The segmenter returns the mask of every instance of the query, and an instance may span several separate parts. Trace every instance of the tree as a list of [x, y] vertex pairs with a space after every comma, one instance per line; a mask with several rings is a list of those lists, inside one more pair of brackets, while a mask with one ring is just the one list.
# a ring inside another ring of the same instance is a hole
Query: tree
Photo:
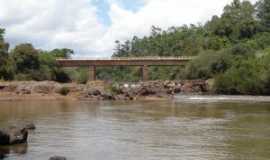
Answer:
[[262, 75], [265, 73], [264, 67], [261, 60], [252, 58], [247, 60], [242, 60], [236, 63], [224, 74], [217, 77], [215, 84], [216, 91], [219, 93], [226, 94], [263, 94], [264, 92], [264, 80]]
[[0, 79], [6, 79], [4, 80], [12, 79], [13, 75], [11, 66], [9, 62], [9, 57], [8, 52], [9, 48], [9, 44], [4, 41], [4, 29], [1, 29], [0, 27]]
[[240, 0], [235, 0], [229, 5], [227, 5], [224, 9], [224, 13], [220, 16], [222, 17], [214, 16], [212, 20], [207, 23], [206, 26], [210, 31], [216, 35], [221, 36], [225, 36], [229, 38], [234, 41], [238, 40], [239, 39], [250, 38], [257, 33], [259, 27], [258, 23], [254, 17], [254, 15], [256, 12], [255, 8], [249, 1], [245, 1], [241, 2]]
[[34, 70], [38, 70], [40, 66], [39, 61], [39, 56], [38, 58], [39, 51], [35, 49], [32, 45], [33, 44], [26, 43], [25, 44], [21, 44], [16, 46], [12, 51], [11, 55], [16, 67], [16, 72], [19, 73], [29, 73], [29, 71]]
[[1, 28], [0, 29], [0, 40], [3, 41], [4, 40], [4, 36], [5, 30]]
[[74, 53], [74, 51], [70, 49], [66, 48], [61, 48], [63, 49], [55, 49], [51, 51], [50, 50], [50, 55], [51, 53], [54, 57], [59, 58], [63, 58], [67, 59], [71, 58], [71, 57]]
[[0, 27], [0, 65], [3, 65], [6, 60], [8, 56], [8, 54], [9, 44], [4, 41], [4, 29], [1, 29]]
[[258, 11], [257, 15], [260, 20], [261, 23], [264, 27], [264, 29], [269, 31], [270, 25], [270, 0], [260, 0], [257, 4], [257, 11]]

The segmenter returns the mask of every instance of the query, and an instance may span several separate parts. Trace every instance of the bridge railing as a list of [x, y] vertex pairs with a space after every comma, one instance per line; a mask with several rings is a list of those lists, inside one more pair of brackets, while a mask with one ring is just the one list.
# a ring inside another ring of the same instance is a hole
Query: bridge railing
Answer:
[[186, 56], [172, 57], [154, 57], [149, 56], [145, 57], [117, 57], [101, 58], [79, 58], [75, 57], [77, 58], [67, 59], [56, 59], [62, 61], [63, 60], [191, 60], [195, 57], [190, 56]]

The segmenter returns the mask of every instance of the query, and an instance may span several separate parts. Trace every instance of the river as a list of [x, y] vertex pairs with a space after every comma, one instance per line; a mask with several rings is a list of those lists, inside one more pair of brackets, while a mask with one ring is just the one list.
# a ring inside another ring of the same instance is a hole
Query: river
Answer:
[[180, 96], [173, 101], [133, 102], [78, 102], [42, 101], [0, 102], [0, 126], [4, 127], [15, 124], [23, 124], [27, 122], [34, 122], [38, 128], [34, 131], [30, 132], [28, 144], [4, 149], [0, 147], [0, 151], [8, 153], [5, 160], [48, 160], [49, 157], [56, 155], [61, 155], [66, 157], [70, 160], [188, 160], [270, 160], [270, 103], [261, 101], [255, 101], [261, 98], [221, 97], [190, 97]]

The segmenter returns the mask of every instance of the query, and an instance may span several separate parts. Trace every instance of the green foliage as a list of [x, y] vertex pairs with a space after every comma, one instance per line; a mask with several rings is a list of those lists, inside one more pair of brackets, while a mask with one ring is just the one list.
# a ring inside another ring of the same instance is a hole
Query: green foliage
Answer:
[[38, 50], [37, 50], [30, 44], [26, 44], [28, 43], [24, 44], [17, 45], [11, 53], [11, 57], [13, 60], [15, 64], [16, 68], [16, 73], [28, 73], [32, 71], [30, 70], [35, 70], [39, 69], [40, 66], [38, 56]]
[[12, 64], [11, 66], [9, 56], [8, 54], [9, 44], [4, 41], [4, 29], [1, 29], [0, 27], [0, 79], [2, 79], [7, 80], [12, 79], [13, 75]]
[[88, 82], [89, 78], [89, 71], [87, 67], [80, 67], [82, 68], [72, 69], [66, 69], [65, 71], [70, 78], [71, 81], [76, 82], [80, 84], [86, 84]]
[[4, 36], [5, 30], [1, 28], [0, 29], [0, 40], [3, 41], [4, 40]]
[[195, 59], [190, 63], [187, 66], [184, 72], [185, 77], [189, 79], [205, 79], [212, 78], [214, 75], [223, 73], [224, 72], [231, 66], [232, 62], [232, 55], [230, 54], [228, 48], [227, 50], [215, 51], [207, 51], [202, 53]]
[[114, 81], [114, 82], [111, 83], [106, 85], [105, 87], [105, 91], [110, 93], [114, 95], [119, 94], [120, 94], [120, 88], [119, 83], [118, 83]]
[[139, 81], [140, 79], [140, 68], [138, 67], [134, 67], [120, 66], [116, 66], [114, 67], [98, 67], [97, 70], [97, 78], [109, 81]]
[[89, 78], [88, 69], [86, 68], [84, 69], [83, 69], [78, 72], [78, 76], [77, 83], [84, 84], [86, 84], [88, 82]]
[[34, 80], [38, 81], [47, 80], [54, 80], [60, 82], [69, 82], [70, 80], [69, 76], [58, 66], [56, 62], [56, 58], [62, 57], [67, 59], [72, 50], [64, 49], [56, 49], [52, 51], [44, 51], [35, 49], [31, 44], [20, 44], [13, 49], [9, 55], [8, 52], [8, 48], [4, 51], [2, 58], [4, 58], [3, 66], [2, 73], [0, 69], [0, 76], [7, 80], [17, 79], [15, 80]]
[[58, 82], [63, 83], [71, 82], [71, 80], [69, 76], [64, 70], [60, 69], [56, 70], [55, 69], [54, 75], [55, 73], [55, 78], [51, 80], [54, 80]]
[[0, 28], [0, 79], [9, 80], [14, 80], [12, 79], [21, 80], [34, 80], [38, 81], [47, 80], [54, 80], [60, 82], [70, 82], [70, 78], [68, 74], [62, 69], [57, 65], [56, 60], [58, 58], [70, 58], [73, 53], [73, 51], [69, 49], [63, 48], [65, 49], [55, 49], [51, 51], [44, 51], [35, 49], [32, 45], [27, 43], [17, 45], [9, 54], [9, 44], [4, 41], [4, 30]]
[[55, 57], [50, 52], [46, 52], [44, 51], [39, 53], [39, 61], [40, 65], [39, 72], [43, 74], [41, 75], [40, 76], [40, 80], [49, 80], [56, 79], [56, 75], [54, 75], [58, 72], [56, 71], [61, 69], [57, 66]]
[[264, 30], [269, 31], [270, 29], [269, 30], [270, 26], [270, 0], [261, 0], [257, 3], [257, 7], [258, 13], [257, 15], [264, 29]]
[[50, 52], [50, 55], [51, 53], [54, 57], [59, 58], [63, 58], [67, 59], [71, 58], [71, 57], [74, 53], [74, 51], [70, 49], [64, 48], [60, 49], [55, 49]]
[[254, 15], [256, 11], [254, 6], [248, 1], [239, 2], [241, 1], [239, 0], [235, 0], [229, 5], [228, 5], [224, 8], [224, 12], [221, 16], [221, 17], [214, 16], [211, 21], [209, 21], [206, 25], [206, 26], [210, 32], [216, 35], [223, 37], [227, 37], [231, 40], [233, 41], [237, 41], [239, 39], [250, 38], [256, 34], [259, 28], [259, 24], [254, 17]]
[[215, 84], [216, 91], [219, 93], [232, 94], [263, 94], [264, 92], [264, 82], [263, 75], [265, 71], [262, 64], [260, 59], [255, 59], [251, 58], [253, 59], [244, 60], [234, 64], [232, 68], [231, 68], [224, 74], [217, 77]]
[[15, 79], [19, 81], [28, 81], [33, 80], [33, 79], [32, 75], [28, 74], [18, 73], [19, 74], [15, 74], [14, 80]]
[[270, 94], [270, 86], [269, 88], [270, 82], [270, 48], [268, 48], [262, 51], [262, 55], [254, 57], [255, 56], [251, 57], [234, 62], [233, 66], [225, 72], [225, 74], [218, 75], [216, 78], [215, 84], [215, 88], [217, 92], [217, 93], [230, 94], [266, 94]]
[[138, 57], [143, 56], [174, 56], [193, 55], [197, 55], [200, 51], [203, 46], [203, 38], [206, 34], [204, 28], [200, 26], [191, 25], [190, 27], [186, 26], [175, 28], [174, 26], [166, 31], [162, 31], [160, 28], [152, 26], [151, 33], [150, 37], [139, 38], [135, 36], [132, 40], [125, 41], [123, 44], [116, 40], [116, 47], [115, 52], [113, 56], [116, 57], [125, 57], [134, 56]]

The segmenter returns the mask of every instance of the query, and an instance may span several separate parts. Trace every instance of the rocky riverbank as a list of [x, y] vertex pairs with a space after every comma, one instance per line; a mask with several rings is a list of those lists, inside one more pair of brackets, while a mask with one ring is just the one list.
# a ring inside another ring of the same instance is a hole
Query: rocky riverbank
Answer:
[[49, 81], [35, 82], [37, 81], [24, 81], [4, 82], [0, 82], [0, 100], [26, 100], [30, 99], [39, 100], [57, 100], [61, 99], [76, 100], [127, 100], [156, 99], [165, 99], [172, 98], [176, 94], [180, 93], [187, 94], [195, 94], [204, 93], [209, 91], [207, 82], [202, 80], [196, 80], [194, 81], [153, 81], [133, 83], [108, 83], [101, 81], [90, 82], [86, 84], [82, 84], [70, 83], [65, 84]]

